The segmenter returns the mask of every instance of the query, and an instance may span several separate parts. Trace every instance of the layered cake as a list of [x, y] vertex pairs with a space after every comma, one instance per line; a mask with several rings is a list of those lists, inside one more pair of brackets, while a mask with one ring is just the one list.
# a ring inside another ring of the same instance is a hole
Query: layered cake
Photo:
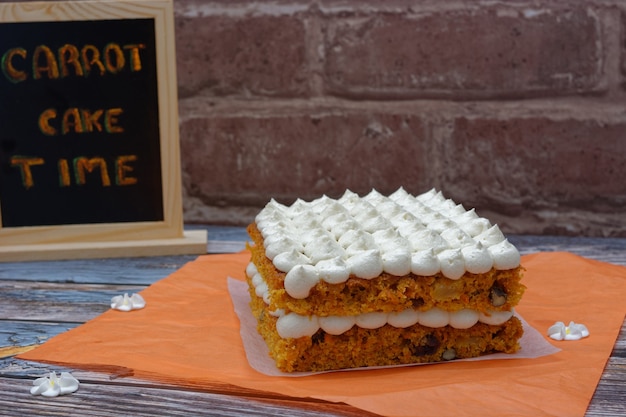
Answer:
[[432, 362], [474, 357], [495, 352], [516, 353], [523, 332], [521, 322], [513, 313], [524, 292], [519, 252], [506, 238], [497, 226], [434, 190], [415, 196], [401, 188], [387, 197], [374, 190], [364, 196], [348, 191], [338, 199], [325, 197], [309, 202], [299, 200], [289, 206], [271, 200], [249, 226], [251, 261], [246, 269], [251, 298], [251, 309], [258, 321], [258, 329], [279, 369], [285, 372], [313, 371]]

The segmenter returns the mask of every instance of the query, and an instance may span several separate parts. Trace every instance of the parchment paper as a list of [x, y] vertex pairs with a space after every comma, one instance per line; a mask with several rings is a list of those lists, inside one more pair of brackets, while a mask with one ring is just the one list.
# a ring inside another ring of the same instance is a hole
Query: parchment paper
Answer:
[[[249, 308], [250, 297], [246, 282], [228, 277], [228, 287], [234, 306], [235, 311], [241, 323], [240, 330], [241, 337], [249, 364], [257, 371], [269, 376], [284, 376], [289, 377], [304, 376], [332, 372], [342, 372], [347, 370], [339, 370], [320, 372], [299, 372], [287, 373], [279, 370], [269, 355], [268, 347], [256, 329], [257, 323]], [[461, 359], [433, 364], [422, 364], [400, 365], [360, 368], [352, 368], [351, 371], [393, 368], [410, 366], [441, 365], [457, 362], [463, 362], [482, 361], [504, 359], [537, 358], [558, 352], [560, 349], [551, 344], [536, 330], [527, 323], [517, 312], [516, 315], [522, 322], [524, 334], [520, 341], [521, 350], [513, 354], [497, 353], [474, 358]]]

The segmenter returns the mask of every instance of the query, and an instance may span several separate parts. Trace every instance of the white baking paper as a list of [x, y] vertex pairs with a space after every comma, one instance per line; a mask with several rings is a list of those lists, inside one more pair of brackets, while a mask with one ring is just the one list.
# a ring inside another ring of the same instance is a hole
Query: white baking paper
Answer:
[[228, 277], [228, 289], [233, 302], [235, 311], [240, 321], [240, 333], [248, 361], [251, 367], [260, 373], [270, 376], [283, 376], [298, 377], [311, 375], [319, 373], [339, 372], [385, 368], [427, 365], [432, 366], [442, 366], [447, 363], [465, 361], [479, 361], [505, 359], [536, 358], [553, 354], [561, 350], [551, 344], [535, 329], [531, 326], [520, 316], [515, 314], [522, 322], [524, 334], [520, 341], [521, 350], [513, 354], [498, 353], [472, 358], [433, 363], [398, 365], [379, 367], [370, 367], [356, 368], [319, 372], [302, 372], [286, 373], [279, 370], [276, 366], [273, 359], [269, 356], [269, 350], [265, 342], [256, 329], [257, 323], [250, 309], [250, 297], [247, 283], [239, 280]]

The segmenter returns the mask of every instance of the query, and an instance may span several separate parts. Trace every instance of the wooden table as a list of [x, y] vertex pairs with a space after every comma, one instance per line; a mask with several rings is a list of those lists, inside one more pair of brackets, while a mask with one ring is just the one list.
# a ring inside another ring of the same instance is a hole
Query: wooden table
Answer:
[[[209, 386], [209, 392], [197, 392], [128, 377], [111, 379], [108, 375], [69, 369], [81, 382], [81, 387], [76, 394], [60, 397], [52, 401], [30, 395], [29, 390], [34, 379], [52, 370], [59, 372], [67, 369], [15, 359], [13, 355], [30, 346], [42, 343], [51, 337], [81, 324], [107, 310], [109, 306], [101, 300], [126, 292], [137, 292], [172, 273], [195, 256], [172, 256], [164, 257], [11, 263], [0, 263], [0, 415], [23, 416], [59, 415], [102, 416], [169, 416], [173, 415], [214, 416], [270, 415], [299, 416], [366, 416], [371, 414], [344, 404], [335, 404], [312, 399], [296, 399], [224, 385]], [[594, 259], [626, 266], [626, 239], [579, 238], [536, 236], [510, 236], [510, 240], [519, 248], [522, 254], [540, 251], [567, 251]], [[626, 416], [626, 326], [624, 324], [587, 412], [588, 416]], [[208, 253], [227, 253], [241, 251], [247, 238], [244, 228], [208, 226]]]

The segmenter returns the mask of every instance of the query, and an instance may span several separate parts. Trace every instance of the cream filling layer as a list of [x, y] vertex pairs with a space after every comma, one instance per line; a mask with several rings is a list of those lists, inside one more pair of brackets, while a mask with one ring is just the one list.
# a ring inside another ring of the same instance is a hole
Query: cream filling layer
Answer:
[[[446, 311], [438, 308], [433, 308], [426, 311], [410, 309], [395, 313], [375, 312], [365, 313], [353, 316], [306, 316], [291, 312], [286, 314], [281, 308], [269, 313], [278, 318], [276, 325], [279, 336], [285, 339], [290, 338], [309, 337], [313, 335], [320, 329], [332, 335], [339, 335], [345, 333], [355, 325], [362, 328], [371, 329], [379, 328], [387, 324], [399, 328], [405, 328], [418, 324], [433, 328], [448, 326], [458, 329], [467, 329], [479, 322], [491, 325], [502, 325], [514, 315], [514, 309], [507, 311], [491, 311], [484, 313], [470, 309], [464, 309], [453, 312]], [[269, 290], [267, 285], [253, 263], [249, 263], [245, 273], [251, 278], [257, 296], [262, 298], [266, 304], [270, 305]]]

